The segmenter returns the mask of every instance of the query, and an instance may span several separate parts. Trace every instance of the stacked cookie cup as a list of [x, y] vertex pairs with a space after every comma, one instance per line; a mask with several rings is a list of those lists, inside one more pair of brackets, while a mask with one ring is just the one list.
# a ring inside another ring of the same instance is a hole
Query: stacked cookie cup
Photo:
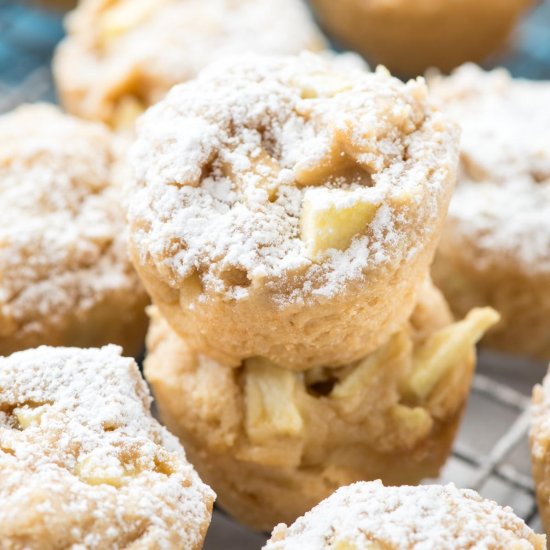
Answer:
[[474, 344], [498, 317], [491, 309], [477, 309], [455, 324], [442, 297], [429, 280], [428, 272], [440, 235], [456, 174], [458, 133], [454, 125], [430, 104], [423, 82], [400, 83], [384, 70], [343, 69], [337, 60], [309, 53], [294, 57], [247, 56], [212, 65], [191, 82], [178, 86], [140, 119], [130, 159], [133, 180], [129, 195], [130, 249], [135, 266], [154, 303], [144, 371], [156, 397], [161, 420], [181, 439], [200, 476], [217, 491], [219, 504], [240, 521], [266, 531], [281, 521], [291, 522], [340, 486], [359, 480], [381, 479], [390, 484], [415, 484], [425, 477], [435, 477], [448, 455], [467, 395], [475, 361]]

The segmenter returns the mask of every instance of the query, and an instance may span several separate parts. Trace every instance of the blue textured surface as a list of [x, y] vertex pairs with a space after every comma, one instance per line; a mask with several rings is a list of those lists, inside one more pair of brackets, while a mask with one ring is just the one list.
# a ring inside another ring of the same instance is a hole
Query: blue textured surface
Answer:
[[538, 79], [550, 79], [550, 2], [546, 0], [539, 5], [519, 27], [513, 48], [503, 63], [515, 76]]
[[37, 69], [49, 64], [55, 44], [59, 41], [63, 34], [61, 16], [44, 10], [30, 7], [18, 2], [0, 0], [0, 81], [5, 85], [11, 87], [21, 83], [27, 76]]

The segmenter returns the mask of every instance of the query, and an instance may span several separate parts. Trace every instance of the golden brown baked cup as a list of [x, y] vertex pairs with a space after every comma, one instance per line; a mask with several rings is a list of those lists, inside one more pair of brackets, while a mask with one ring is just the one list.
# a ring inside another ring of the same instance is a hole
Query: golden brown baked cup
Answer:
[[501, 313], [502, 322], [486, 336], [482, 343], [497, 350], [548, 360], [550, 356], [550, 159], [550, 113], [547, 106], [550, 93], [550, 83], [514, 80], [503, 70], [485, 72], [472, 65], [466, 65], [447, 78], [435, 78], [429, 84], [434, 95], [462, 127], [461, 158], [458, 182], [432, 272], [436, 284], [444, 293], [456, 315], [460, 316], [473, 307], [489, 305]]
[[325, 48], [325, 41], [301, 0], [278, 0], [276, 4], [269, 0], [157, 0], [82, 0], [76, 10], [69, 15], [66, 26], [68, 34], [59, 47], [54, 60], [54, 73], [61, 102], [68, 111], [84, 118], [101, 121], [117, 128], [129, 127], [145, 108], [161, 99], [172, 86], [194, 78], [198, 72], [212, 62], [228, 54], [241, 54], [253, 49], [256, 53], [277, 54], [294, 54], [306, 49], [317, 51]]
[[484, 499], [475, 491], [457, 489], [453, 484], [420, 486], [385, 487], [380, 481], [356, 483], [340, 489], [291, 525], [278, 525], [263, 550], [419, 550], [423, 548], [462, 550], [473, 548], [524, 550], [545, 550], [547, 537], [535, 533], [509, 508], [501, 507], [495, 502]]
[[121, 356], [121, 349], [114, 345], [98, 349], [57, 348], [41, 347], [0, 358], [0, 547], [8, 549], [58, 550], [81, 547], [92, 549], [122, 548], [175, 550], [181, 549], [200, 550], [210, 521], [214, 492], [202, 483], [177, 440], [150, 415], [151, 397], [134, 361]]
[[532, 470], [536, 493], [539, 513], [545, 532], [550, 534], [550, 375], [547, 374], [541, 385], [535, 386], [532, 399], [530, 443]]
[[56, 107], [43, 104], [23, 106], [11, 113], [0, 117], [0, 203], [3, 211], [0, 220], [0, 356], [39, 345], [92, 347], [112, 343], [122, 345], [128, 355], [137, 355], [143, 350], [147, 321], [145, 310], [148, 298], [129, 259], [126, 246], [124, 213], [120, 205], [121, 194], [113, 180], [117, 162], [113, 138], [105, 127], [63, 115]]
[[229, 368], [195, 352], [173, 332], [155, 310], [148, 340], [148, 354], [145, 361], [145, 375], [153, 389], [162, 421], [181, 439], [191, 460], [201, 475], [217, 492], [219, 505], [241, 522], [260, 530], [268, 530], [281, 521], [290, 522], [341, 486], [360, 480], [381, 479], [388, 484], [414, 484], [427, 477], [435, 477], [448, 456], [468, 393], [475, 360], [474, 343], [495, 320], [496, 314], [491, 310], [475, 310], [463, 321], [453, 324], [447, 307], [440, 293], [430, 285], [426, 285], [416, 308], [410, 319], [378, 349], [362, 359], [339, 369], [316, 368], [303, 372], [294, 372], [261, 358], [246, 359], [239, 368]]
[[404, 84], [381, 69], [375, 73], [341, 66], [339, 60], [306, 53], [296, 57], [249, 56], [212, 65], [193, 81], [177, 87], [141, 119], [131, 157], [134, 178], [129, 207], [131, 253], [136, 267], [153, 300], [174, 330], [184, 337], [189, 345], [225, 364], [238, 365], [245, 357], [262, 356], [297, 371], [317, 366], [338, 366], [355, 361], [378, 347], [408, 319], [434, 254], [454, 183], [457, 142], [456, 127], [432, 106], [421, 80]]
[[373, 64], [383, 64], [396, 73], [409, 76], [421, 74], [429, 67], [436, 67], [442, 70], [449, 70], [467, 61], [481, 61], [504, 45], [521, 14], [530, 6], [534, 4], [534, 0], [459, 0], [341, 0], [337, 2], [330, 0], [311, 0], [317, 14], [327, 32], [347, 47], [360, 52]]

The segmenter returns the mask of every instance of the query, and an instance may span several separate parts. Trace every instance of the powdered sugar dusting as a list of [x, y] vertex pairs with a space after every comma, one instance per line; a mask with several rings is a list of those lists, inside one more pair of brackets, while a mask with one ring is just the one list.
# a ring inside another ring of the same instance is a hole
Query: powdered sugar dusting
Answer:
[[449, 222], [453, 231], [471, 237], [487, 255], [496, 254], [511, 257], [530, 271], [550, 271], [550, 115], [548, 107], [550, 99], [550, 83], [515, 80], [504, 70], [485, 72], [473, 65], [465, 65], [447, 79], [436, 79], [431, 86], [435, 94], [463, 129], [461, 149], [461, 173], [458, 187], [451, 203]]
[[52, 348], [42, 347], [0, 358], [0, 535], [2, 542], [27, 545], [38, 544], [76, 548], [80, 543], [90, 549], [127, 547], [132, 543], [161, 548], [199, 548], [207, 524], [214, 495], [200, 480], [185, 458], [184, 452], [177, 440], [152, 418], [149, 411], [151, 398], [134, 361], [120, 356], [120, 347], [108, 346], [101, 349]]
[[118, 193], [112, 184], [112, 170], [114, 163], [112, 138], [105, 128], [63, 115], [53, 106], [35, 105], [22, 107], [10, 114], [0, 117], [0, 194], [2, 209], [0, 224], [0, 337], [8, 337], [18, 331], [39, 332], [44, 320], [51, 324], [71, 312], [85, 313], [113, 290], [127, 291], [130, 296], [139, 295], [143, 292], [127, 256], [124, 233], [124, 216], [119, 205]]
[[[291, 58], [251, 56], [224, 61], [205, 70], [196, 80], [174, 88], [164, 101], [150, 109], [138, 124], [138, 138], [130, 155], [136, 186], [131, 190], [129, 216], [132, 227], [132, 241], [144, 262], [151, 261], [170, 285], [197, 272], [206, 291], [223, 293], [232, 298], [246, 297], [248, 287], [266, 279], [278, 293], [289, 274], [303, 278], [298, 294], [283, 299], [297, 301], [309, 294], [332, 296], [351, 280], [363, 279], [369, 269], [397, 264], [414, 251], [431, 232], [442, 207], [456, 156], [456, 131], [442, 116], [431, 108], [422, 80], [403, 84], [382, 70], [372, 73], [340, 67], [338, 60], [307, 54]], [[358, 236], [346, 250], [330, 250], [319, 263], [309, 258], [299, 230], [304, 193], [318, 192], [320, 199], [331, 189], [349, 193], [338, 203], [350, 205], [367, 195], [381, 204], [367, 235]], [[411, 230], [420, 218], [423, 222], [414, 239]]]
[[515, 547], [529, 549], [542, 549], [544, 537], [537, 537], [531, 529], [508, 508], [502, 508], [494, 502], [482, 499], [476, 492], [469, 490], [460, 490], [451, 484], [445, 486], [393, 487], [384, 487], [379, 480], [371, 483], [360, 482], [341, 488], [290, 526], [280, 525], [275, 528], [269, 542], [264, 546], [264, 550], [320, 550], [344, 547], [369, 548], [372, 543], [390, 548], [454, 550], [458, 548], [474, 548], [481, 550]]

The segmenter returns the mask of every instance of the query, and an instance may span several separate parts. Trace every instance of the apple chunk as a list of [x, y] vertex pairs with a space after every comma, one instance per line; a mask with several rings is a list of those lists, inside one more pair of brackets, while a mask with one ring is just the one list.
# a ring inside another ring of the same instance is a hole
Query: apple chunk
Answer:
[[253, 443], [262, 444], [275, 438], [299, 436], [303, 429], [303, 419], [294, 401], [298, 387], [299, 374], [279, 367], [267, 359], [257, 357], [246, 360], [245, 396], [246, 410], [245, 419], [246, 432]]
[[313, 259], [318, 257], [330, 249], [346, 250], [355, 236], [363, 234], [374, 218], [380, 205], [379, 201], [371, 199], [366, 193], [337, 189], [314, 188], [306, 191], [302, 205], [301, 228], [301, 238], [305, 243], [308, 254]]
[[500, 319], [499, 313], [489, 307], [472, 309], [464, 319], [440, 330], [429, 337], [414, 353], [412, 371], [406, 385], [405, 392], [421, 400], [425, 400], [443, 377], [457, 364], [457, 358], [467, 356], [468, 352], [473, 350], [475, 345], [489, 328], [495, 325]]

